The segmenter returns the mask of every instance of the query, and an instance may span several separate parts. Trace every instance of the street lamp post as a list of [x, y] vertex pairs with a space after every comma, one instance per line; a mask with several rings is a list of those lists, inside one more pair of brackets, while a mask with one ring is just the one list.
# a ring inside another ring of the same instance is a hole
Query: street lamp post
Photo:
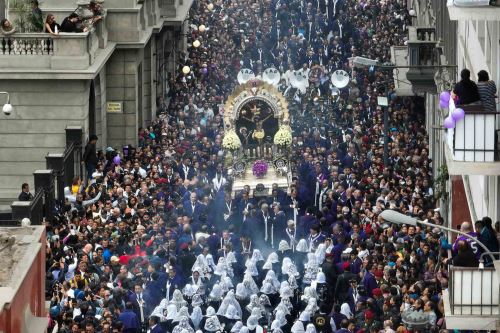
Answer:
[[428, 222], [427, 220], [423, 221], [417, 219], [403, 214], [393, 210], [384, 210], [380, 215], [384, 220], [392, 223], [399, 224], [404, 224], [416, 226], [418, 224], [420, 224], [434, 228], [438, 228], [449, 232], [459, 234], [477, 243], [490, 257], [492, 262], [496, 260], [489, 250], [486, 245], [485, 245], [475, 237], [461, 231]]
[[388, 150], [389, 128], [389, 117], [388, 113], [389, 101], [390, 96], [389, 95], [389, 90], [387, 81], [383, 83], [384, 87], [384, 94], [387, 96], [379, 96], [377, 99], [377, 104], [383, 108], [384, 114], [383, 112], [384, 137], [383, 156], [384, 166], [387, 167], [388, 165], [388, 154], [389, 156]]

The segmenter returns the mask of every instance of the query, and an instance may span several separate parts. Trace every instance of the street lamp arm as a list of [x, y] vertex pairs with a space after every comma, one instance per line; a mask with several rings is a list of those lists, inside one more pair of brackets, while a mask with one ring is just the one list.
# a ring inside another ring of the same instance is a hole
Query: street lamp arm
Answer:
[[374, 65], [374, 67], [382, 69], [397, 69], [401, 68], [402, 69], [409, 69], [428, 68], [456, 68], [459, 66], [455, 65]]

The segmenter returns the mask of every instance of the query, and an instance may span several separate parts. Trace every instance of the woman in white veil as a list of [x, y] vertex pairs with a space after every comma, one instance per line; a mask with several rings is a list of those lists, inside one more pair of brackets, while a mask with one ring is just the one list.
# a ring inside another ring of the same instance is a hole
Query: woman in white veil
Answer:
[[343, 303], [341, 306], [341, 308], [340, 313], [346, 316], [348, 318], [346, 319], [351, 319], [353, 316], [351, 309], [348, 303]]
[[192, 311], [190, 318], [196, 330], [200, 329], [200, 324], [203, 318], [202, 310], [201, 310], [200, 306], [195, 306]]

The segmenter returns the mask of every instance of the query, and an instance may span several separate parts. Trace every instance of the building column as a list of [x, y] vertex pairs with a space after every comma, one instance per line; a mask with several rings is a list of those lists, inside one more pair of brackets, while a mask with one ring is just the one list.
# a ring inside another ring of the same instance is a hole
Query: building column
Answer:
[[500, 176], [488, 176], [488, 216], [492, 219], [493, 223], [500, 220], [500, 210], [498, 204], [500, 201]]
[[108, 145], [120, 149], [121, 146], [131, 144], [137, 146], [138, 109], [137, 90], [139, 80], [137, 72], [141, 59], [138, 55], [138, 50], [132, 49], [115, 50], [115, 52], [108, 62], [106, 69], [106, 85], [107, 89], [106, 96], [106, 102], [112, 102], [121, 103], [121, 109], [114, 112], [107, 111], [106, 115], [107, 141]]

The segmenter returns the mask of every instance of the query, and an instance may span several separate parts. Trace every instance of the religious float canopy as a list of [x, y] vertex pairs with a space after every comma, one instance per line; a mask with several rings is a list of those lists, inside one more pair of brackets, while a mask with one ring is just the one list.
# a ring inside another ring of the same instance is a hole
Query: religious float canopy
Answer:
[[222, 144], [226, 151], [226, 162], [229, 172], [233, 178], [233, 193], [242, 189], [245, 185], [249, 186], [254, 195], [270, 195], [272, 184], [277, 184], [281, 188], [287, 190], [290, 180], [289, 151], [292, 140], [292, 135], [289, 123], [288, 103], [281, 93], [271, 84], [255, 78], [251, 78], [238, 86], [225, 103], [224, 114], [225, 137]]

